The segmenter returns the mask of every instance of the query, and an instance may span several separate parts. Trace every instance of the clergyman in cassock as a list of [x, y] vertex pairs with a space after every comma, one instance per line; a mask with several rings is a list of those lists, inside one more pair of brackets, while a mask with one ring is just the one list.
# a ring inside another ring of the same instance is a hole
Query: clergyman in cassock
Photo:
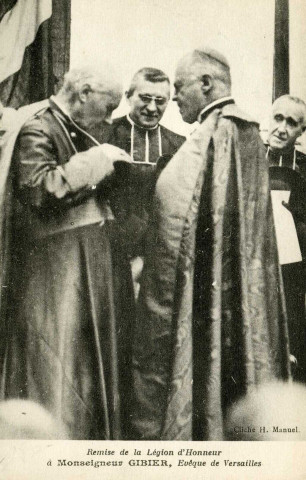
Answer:
[[129, 114], [114, 120], [106, 140], [107, 142], [125, 150], [137, 165], [129, 166], [129, 172], [123, 170], [122, 175], [126, 188], [119, 184], [118, 192], [115, 193], [113, 207], [118, 217], [124, 219], [121, 223], [121, 228], [117, 234], [113, 236], [115, 244], [125, 242], [125, 247], [134, 259], [131, 263], [133, 272], [135, 291], [138, 292], [138, 279], [142, 269], [142, 260], [138, 255], [142, 253], [142, 240], [146, 230], [151, 200], [151, 193], [155, 180], [155, 165], [158, 159], [162, 157], [161, 163], [168, 161], [183, 143], [185, 138], [160, 124], [168, 104], [170, 96], [170, 81], [167, 75], [159, 69], [146, 67], [136, 72], [125, 95], [130, 108]]
[[268, 140], [267, 153], [270, 169], [270, 177], [277, 238], [279, 246], [287, 308], [290, 343], [290, 351], [296, 358], [297, 362], [294, 373], [294, 379], [306, 382], [306, 356], [305, 352], [306, 332], [305, 298], [306, 290], [306, 159], [306, 155], [297, 149], [295, 144], [306, 128], [306, 105], [300, 98], [288, 95], [284, 95], [276, 100], [273, 105]]
[[144, 68], [135, 73], [130, 86], [126, 93], [126, 97], [130, 110], [128, 114], [113, 121], [109, 138], [107, 139], [108, 143], [115, 145], [125, 150], [131, 157], [133, 161], [142, 162], [156, 163], [159, 157], [166, 155], [173, 155], [178, 149], [184, 141], [184, 137], [168, 129], [159, 123], [167, 107], [170, 97], [170, 82], [168, 77], [165, 73], [158, 69], [152, 68]]
[[130, 356], [129, 352], [133, 293], [128, 261], [123, 253], [112, 259], [108, 229], [114, 217], [109, 206], [107, 181], [114, 169], [115, 160], [130, 161], [127, 153], [111, 145], [100, 145], [89, 132], [98, 124], [111, 122], [112, 111], [118, 106], [122, 95], [121, 85], [109, 66], [100, 69], [86, 68], [73, 69], [66, 74], [63, 86], [58, 94], [50, 98], [48, 107], [37, 113], [22, 126], [15, 144], [6, 189], [6, 207], [13, 193], [11, 247], [12, 260], [5, 284], [9, 292], [5, 338], [6, 344], [2, 382], [4, 398], [22, 397], [41, 404], [57, 419], [63, 423], [71, 439], [125, 439], [127, 414], [125, 409], [130, 381]]
[[269, 175], [264, 146], [259, 135], [258, 125], [249, 116], [238, 109], [231, 95], [231, 80], [229, 62], [218, 52], [208, 49], [198, 49], [187, 55], [179, 62], [176, 72], [174, 97], [184, 121], [192, 123], [198, 120], [200, 124], [160, 174], [156, 187], [148, 238], [135, 332], [133, 357], [134, 395], [132, 419], [135, 438], [171, 440], [225, 440], [223, 426], [227, 409], [241, 396], [258, 385], [275, 378], [286, 379], [290, 377], [290, 369], [287, 324], [282, 293], [269, 187]]

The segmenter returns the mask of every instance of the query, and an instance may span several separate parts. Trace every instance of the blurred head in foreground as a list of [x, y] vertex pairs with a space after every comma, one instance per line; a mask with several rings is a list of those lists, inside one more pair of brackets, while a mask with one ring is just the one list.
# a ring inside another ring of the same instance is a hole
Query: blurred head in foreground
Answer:
[[306, 440], [306, 387], [297, 383], [274, 383], [265, 385], [255, 390], [247, 395], [233, 406], [229, 412], [226, 423], [226, 439], [231, 440], [252, 441], [250, 440], [265, 441], [269, 440], [278, 441], [297, 441]]
[[0, 439], [68, 439], [68, 436], [62, 424], [51, 416], [49, 412], [39, 405], [33, 402], [25, 400], [11, 400], [0, 402]]

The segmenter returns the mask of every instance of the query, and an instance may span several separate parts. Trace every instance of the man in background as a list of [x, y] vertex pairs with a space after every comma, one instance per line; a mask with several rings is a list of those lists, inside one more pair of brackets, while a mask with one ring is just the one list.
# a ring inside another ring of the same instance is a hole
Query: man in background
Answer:
[[[278, 243], [283, 242], [283, 247], [287, 253], [283, 258], [280, 250], [280, 258], [286, 298], [286, 302], [290, 340], [290, 352], [296, 357], [297, 363], [294, 374], [296, 380], [306, 382], [306, 356], [305, 352], [306, 332], [305, 298], [306, 290], [306, 155], [296, 148], [297, 140], [306, 129], [306, 105], [300, 98], [289, 95], [285, 95], [278, 98], [274, 103], [272, 108], [268, 138], [267, 155], [269, 166], [272, 197], [275, 202], [280, 192], [289, 195], [289, 200], [284, 203], [293, 216], [294, 224], [279, 225], [282, 230], [278, 237]], [[280, 221], [284, 221], [287, 215], [280, 215]], [[296, 238], [295, 248], [292, 235]], [[278, 223], [276, 223], [277, 233], [278, 233]]]
[[168, 104], [170, 96], [170, 82], [168, 76], [160, 70], [153, 68], [143, 68], [137, 72], [132, 79], [131, 84], [125, 95], [130, 108], [129, 113], [125, 116], [114, 120], [109, 137], [107, 142], [117, 146], [129, 153], [133, 161], [142, 162], [156, 163], [159, 157], [163, 155], [173, 155], [186, 139], [163, 126], [159, 123], [163, 116]]
[[297, 149], [295, 145], [298, 138], [302, 135], [306, 128], [306, 106], [304, 101], [300, 98], [289, 95], [284, 95], [276, 99], [272, 107], [271, 117], [268, 138], [268, 157], [270, 166], [275, 166], [286, 167], [299, 173], [306, 178], [306, 155]]
[[136, 297], [139, 287], [138, 281], [142, 270], [143, 262], [140, 256], [142, 249], [141, 243], [147, 227], [148, 213], [150, 209], [151, 191], [154, 186], [154, 166], [159, 158], [163, 157], [162, 163], [168, 161], [179, 148], [185, 140], [183, 136], [176, 134], [159, 123], [163, 116], [168, 104], [170, 96], [170, 82], [168, 77], [163, 71], [153, 68], [142, 68], [133, 77], [129, 88], [125, 95], [130, 108], [129, 114], [114, 120], [109, 134], [104, 140], [124, 150], [131, 156], [133, 162], [141, 163], [141, 165], [132, 165], [129, 174], [123, 173], [126, 189], [119, 188], [120, 194], [115, 196], [113, 205], [118, 217], [126, 219], [120, 232], [114, 235], [115, 243], [121, 243], [124, 238], [126, 248], [134, 258], [131, 263]]
[[[53, 418], [63, 423], [70, 439], [125, 439], [125, 421], [127, 417], [124, 400], [128, 398], [130, 368], [129, 337], [131, 331], [132, 293], [128, 262], [124, 254], [112, 257], [109, 242], [108, 228], [113, 219], [108, 200], [107, 178], [112, 175], [114, 160], [129, 162], [129, 156], [122, 150], [110, 145], [100, 145], [90, 133], [96, 124], [111, 124], [111, 113], [118, 105], [122, 97], [121, 84], [108, 65], [100, 68], [81, 68], [72, 70], [66, 74], [63, 86], [57, 95], [50, 98], [48, 106], [26, 121], [19, 133], [13, 152], [12, 164], [6, 184], [5, 210], [1, 208], [1, 232], [7, 239], [1, 246], [11, 245], [11, 263], [5, 262], [6, 276], [1, 278], [8, 294], [1, 308], [7, 307], [1, 326], [6, 345], [3, 360], [2, 390], [5, 398], [23, 397], [40, 404], [49, 411]], [[8, 220], [11, 216], [13, 224], [9, 239]]]
[[174, 98], [184, 121], [192, 123], [197, 120], [201, 123], [160, 174], [156, 187], [145, 255], [145, 262], [134, 341], [134, 395], [132, 420], [135, 438], [171, 440], [224, 440], [224, 419], [229, 406], [254, 386], [276, 378], [287, 379], [290, 375], [287, 324], [283, 304], [269, 187], [269, 176], [264, 147], [259, 135], [258, 126], [249, 116], [238, 109], [231, 95], [231, 79], [229, 63], [223, 55], [211, 49], [206, 48], [193, 51], [181, 59], [176, 69]]

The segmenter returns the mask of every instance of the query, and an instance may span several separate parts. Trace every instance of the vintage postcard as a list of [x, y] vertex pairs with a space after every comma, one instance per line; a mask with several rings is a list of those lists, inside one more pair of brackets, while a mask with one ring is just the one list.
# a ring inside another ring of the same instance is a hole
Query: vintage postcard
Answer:
[[0, 10], [0, 480], [148, 479], [247, 480], [306, 480], [306, 319], [305, 315], [306, 99], [306, 6], [303, 0], [81, 0], [2, 0]]

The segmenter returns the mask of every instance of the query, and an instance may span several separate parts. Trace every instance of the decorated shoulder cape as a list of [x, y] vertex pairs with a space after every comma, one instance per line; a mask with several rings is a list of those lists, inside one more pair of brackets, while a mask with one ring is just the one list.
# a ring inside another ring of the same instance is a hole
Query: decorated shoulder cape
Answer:
[[[287, 324], [272, 214], [268, 172], [264, 148], [255, 125], [234, 105], [227, 105], [221, 110], [215, 109], [184, 144], [162, 172], [157, 183], [151, 225], [149, 230], [146, 259], [135, 330], [134, 351], [134, 381], [133, 422], [136, 438], [172, 440], [193, 440], [194, 396], [197, 388], [194, 377], [194, 365], [200, 361], [203, 374], [200, 389], [201, 403], [199, 417], [203, 425], [203, 440], [222, 440], [226, 401], [230, 403], [255, 385], [276, 378], [289, 378], [290, 371]], [[194, 358], [194, 335], [195, 321], [204, 323], [205, 342], [199, 358]], [[195, 285], [202, 282], [197, 281], [197, 275], [202, 276], [206, 285], [204, 305], [196, 308]], [[210, 205], [205, 216], [209, 218], [208, 227], [201, 232], [199, 222], [205, 204]], [[236, 385], [235, 393], [231, 394], [224, 379], [229, 373]], [[250, 129], [248, 145], [241, 144], [239, 134]], [[250, 157], [241, 161], [242, 149], [246, 149]], [[207, 263], [199, 264], [201, 258], [207, 258]]]

